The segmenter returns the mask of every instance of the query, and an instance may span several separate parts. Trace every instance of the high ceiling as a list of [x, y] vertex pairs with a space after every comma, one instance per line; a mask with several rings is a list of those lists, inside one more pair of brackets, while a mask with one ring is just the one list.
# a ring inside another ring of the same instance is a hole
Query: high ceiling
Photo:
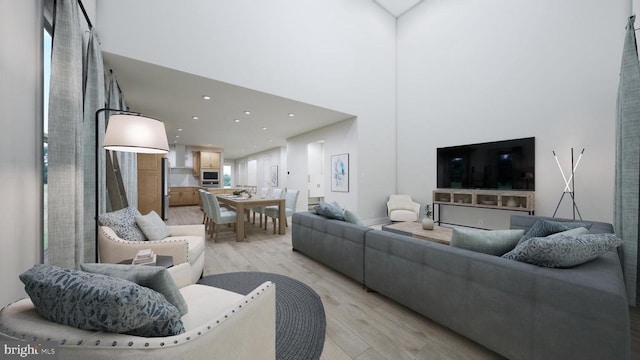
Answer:
[[423, 0], [373, 0], [378, 4], [390, 13], [395, 17], [398, 17], [406, 12], [422, 1]]
[[[124, 95], [127, 106], [132, 110], [164, 122], [167, 132], [169, 143], [223, 149], [225, 159], [235, 159], [266, 150], [286, 145], [286, 139], [298, 135], [354, 117], [353, 115], [339, 112], [206, 78], [104, 52], [103, 56], [106, 68], [113, 70]], [[204, 100], [205, 94], [211, 100]]]
[[[236, 159], [274, 148], [287, 145], [285, 139], [355, 117], [352, 115], [253, 90], [109, 53], [103, 53], [106, 68], [113, 70], [124, 94], [126, 103], [131, 110], [164, 122], [170, 144], [175, 144], [222, 149], [226, 159]], [[423, 0], [373, 0], [396, 18]], [[210, 96], [208, 101], [202, 96]]]

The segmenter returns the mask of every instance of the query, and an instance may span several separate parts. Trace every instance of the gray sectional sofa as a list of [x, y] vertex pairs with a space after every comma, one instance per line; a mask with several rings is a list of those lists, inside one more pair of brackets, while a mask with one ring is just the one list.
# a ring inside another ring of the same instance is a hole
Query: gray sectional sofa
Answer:
[[[610, 251], [587, 263], [568, 269], [546, 268], [462, 249], [322, 217], [312, 213], [294, 213], [292, 223], [292, 241], [293, 249], [339, 271], [367, 287], [465, 336], [510, 359], [628, 359], [630, 355], [629, 313], [624, 282], [619, 257], [615, 251]], [[539, 218], [531, 216], [512, 216], [510, 228], [527, 230]], [[612, 233], [614, 228], [609, 224], [588, 221], [591, 233]]]

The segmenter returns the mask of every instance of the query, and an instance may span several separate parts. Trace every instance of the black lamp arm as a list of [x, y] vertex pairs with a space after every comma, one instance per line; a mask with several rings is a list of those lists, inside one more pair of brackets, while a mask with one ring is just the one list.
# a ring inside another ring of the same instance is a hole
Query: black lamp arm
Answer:
[[118, 109], [110, 108], [101, 108], [96, 111], [95, 116], [95, 140], [96, 144], [95, 153], [95, 219], [96, 223], [95, 234], [96, 237], [95, 242], [95, 261], [98, 262], [98, 232], [99, 198], [99, 161], [100, 147], [99, 138], [100, 126], [99, 117], [100, 113], [107, 111], [112, 111], [118, 113], [130, 115], [141, 116], [141, 113]]

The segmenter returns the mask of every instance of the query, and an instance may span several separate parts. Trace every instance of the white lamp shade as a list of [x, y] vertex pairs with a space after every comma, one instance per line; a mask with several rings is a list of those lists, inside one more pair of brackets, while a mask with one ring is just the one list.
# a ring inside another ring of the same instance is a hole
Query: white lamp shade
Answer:
[[104, 149], [125, 152], [148, 153], [167, 153], [169, 149], [164, 123], [157, 120], [141, 116], [127, 115], [119, 114], [110, 117], [104, 139]]

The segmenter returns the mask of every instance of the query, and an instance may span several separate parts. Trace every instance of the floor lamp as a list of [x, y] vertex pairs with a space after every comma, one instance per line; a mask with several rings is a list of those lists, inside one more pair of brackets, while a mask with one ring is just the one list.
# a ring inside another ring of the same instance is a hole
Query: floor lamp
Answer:
[[565, 183], [565, 187], [553, 215], [554, 218], [565, 195], [568, 194], [570, 195], [572, 203], [573, 215], [573, 220], [577, 219], [576, 218], [576, 211], [582, 221], [582, 217], [577, 206], [575, 199], [575, 174], [579, 164], [583, 156], [585, 149], [583, 148], [574, 166], [574, 150], [575, 149], [571, 148], [571, 174], [568, 179], [567, 179], [554, 150], [553, 155], [555, 159]]
[[100, 145], [99, 140], [100, 127], [99, 116], [101, 112], [110, 111], [118, 113], [109, 117], [102, 147], [107, 150], [126, 152], [157, 154], [168, 153], [169, 149], [167, 137], [164, 123], [154, 119], [142, 116], [140, 113], [110, 108], [102, 108], [97, 110], [95, 115], [96, 127], [95, 135], [96, 143], [95, 176], [96, 181], [95, 198], [95, 216], [96, 232], [95, 261], [98, 262], [98, 239], [99, 191], [99, 174]]

